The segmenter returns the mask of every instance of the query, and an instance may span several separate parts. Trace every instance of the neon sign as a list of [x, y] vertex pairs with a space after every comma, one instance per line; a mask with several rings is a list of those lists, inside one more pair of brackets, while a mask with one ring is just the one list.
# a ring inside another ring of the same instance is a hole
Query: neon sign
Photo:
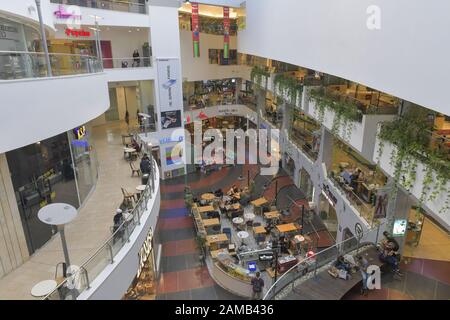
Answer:
[[90, 37], [91, 35], [91, 33], [82, 29], [78, 30], [74, 29], [66, 28], [65, 32], [67, 36], [80, 37]]
[[81, 126], [74, 129], [73, 130], [73, 134], [74, 132], [75, 139], [79, 140], [86, 136], [86, 130], [85, 126]]

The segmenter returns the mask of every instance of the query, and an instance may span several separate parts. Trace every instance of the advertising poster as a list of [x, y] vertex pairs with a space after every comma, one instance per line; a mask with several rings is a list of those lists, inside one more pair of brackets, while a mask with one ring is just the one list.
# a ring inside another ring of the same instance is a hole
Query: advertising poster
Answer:
[[179, 110], [175, 110], [173, 111], [169, 111], [161, 112], [161, 125], [162, 129], [169, 129], [181, 127], [181, 111]]
[[198, 3], [192, 3], [192, 27], [193, 47], [193, 54], [194, 58], [199, 57], [200, 57], [200, 40], [199, 31], [200, 33], [199, 26], [199, 7]]
[[229, 57], [230, 36], [230, 12], [229, 7], [223, 7], [223, 16], [224, 36], [224, 59], [228, 59]]
[[182, 89], [180, 81], [181, 77], [180, 71], [179, 60], [177, 59], [158, 59], [157, 61], [158, 83], [159, 81], [158, 88], [160, 111], [171, 111], [177, 109], [181, 110], [183, 106], [182, 99]]
[[182, 164], [182, 149], [177, 150], [175, 146], [171, 146], [173, 147], [168, 147], [165, 149], [165, 153], [166, 163], [167, 166], [174, 165]]

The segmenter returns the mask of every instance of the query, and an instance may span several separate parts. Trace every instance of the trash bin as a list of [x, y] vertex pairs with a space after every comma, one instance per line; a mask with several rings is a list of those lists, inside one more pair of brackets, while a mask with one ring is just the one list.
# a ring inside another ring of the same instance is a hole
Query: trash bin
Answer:
[[141, 179], [142, 185], [146, 185], [148, 182], [149, 176], [151, 175], [147, 174], [143, 174]]

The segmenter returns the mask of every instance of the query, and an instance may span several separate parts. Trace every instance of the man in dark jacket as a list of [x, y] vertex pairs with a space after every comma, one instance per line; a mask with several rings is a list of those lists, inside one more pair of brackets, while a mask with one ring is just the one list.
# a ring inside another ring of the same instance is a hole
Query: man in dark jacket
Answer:
[[145, 154], [142, 159], [140, 163], [140, 168], [142, 173], [145, 174], [150, 174], [151, 170], [151, 165], [149, 157]]

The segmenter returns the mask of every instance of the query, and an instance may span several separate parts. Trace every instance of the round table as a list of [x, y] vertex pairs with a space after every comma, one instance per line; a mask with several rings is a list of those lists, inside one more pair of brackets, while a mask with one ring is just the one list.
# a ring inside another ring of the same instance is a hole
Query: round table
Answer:
[[142, 192], [145, 190], [146, 186], [147, 185], [138, 185], [136, 188], [137, 191]]
[[244, 222], [243, 218], [239, 217], [235, 217], [237, 218], [233, 218], [232, 221], [234, 224], [239, 225], [243, 223], [244, 223]]
[[42, 297], [47, 295], [54, 291], [57, 287], [57, 282], [54, 280], [45, 280], [36, 284], [31, 290], [31, 295], [35, 297]]
[[135, 150], [137, 149], [126, 147], [124, 147], [124, 156], [126, 159], [126, 154], [129, 154], [129, 157], [131, 157], [131, 154], [137, 151]]
[[77, 212], [76, 208], [70, 205], [63, 203], [53, 203], [47, 205], [39, 210], [38, 215], [39, 220], [44, 223], [51, 225], [63, 225], [68, 223], [72, 221], [77, 216]]
[[206, 194], [202, 194], [201, 199], [206, 201], [210, 201], [214, 199], [215, 199], [215, 195], [211, 193], [204, 193]]
[[253, 221], [255, 218], [255, 214], [251, 213], [245, 213], [244, 216], [245, 220], [249, 221]]
[[243, 240], [249, 237], [249, 233], [246, 231], [239, 231], [238, 233], [237, 231], [237, 236], [242, 240]]

